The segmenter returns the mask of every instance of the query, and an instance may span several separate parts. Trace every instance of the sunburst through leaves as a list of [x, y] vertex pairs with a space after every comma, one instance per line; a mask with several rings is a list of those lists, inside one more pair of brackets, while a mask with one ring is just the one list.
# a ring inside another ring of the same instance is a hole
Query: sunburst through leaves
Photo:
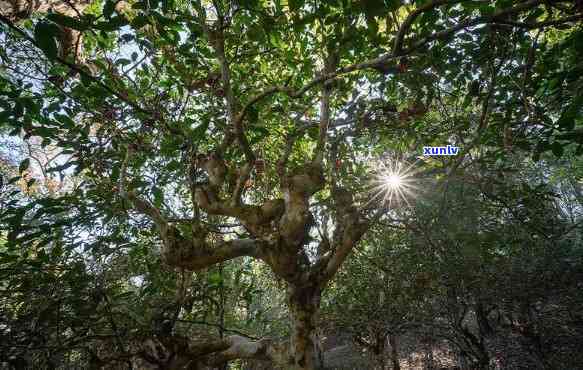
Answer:
[[369, 191], [370, 197], [369, 204], [375, 203], [380, 203], [384, 206], [388, 205], [389, 207], [396, 203], [397, 204], [404, 202], [409, 206], [409, 200], [414, 196], [416, 188], [413, 183], [413, 177], [415, 173], [414, 167], [415, 163], [410, 164], [403, 160], [392, 159], [376, 163], [373, 168], [374, 174], [372, 181], [372, 186]]

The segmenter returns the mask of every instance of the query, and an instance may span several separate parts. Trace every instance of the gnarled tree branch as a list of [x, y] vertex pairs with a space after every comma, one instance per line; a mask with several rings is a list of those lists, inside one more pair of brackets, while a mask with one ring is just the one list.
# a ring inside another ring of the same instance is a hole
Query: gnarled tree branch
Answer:
[[[221, 262], [244, 256], [257, 256], [260, 242], [252, 239], [243, 239], [224, 241], [216, 241], [212, 243], [207, 239], [205, 230], [199, 229], [193, 230], [193, 235], [182, 235], [178, 229], [167, 222], [159, 210], [147, 201], [142, 199], [132, 191], [127, 189], [127, 167], [132, 150], [128, 149], [121, 168], [119, 186], [119, 195], [130, 203], [136, 211], [150, 218], [158, 227], [162, 240], [162, 255], [164, 260], [169, 266], [182, 268], [193, 271], [203, 269]], [[203, 209], [205, 204], [199, 204]]]

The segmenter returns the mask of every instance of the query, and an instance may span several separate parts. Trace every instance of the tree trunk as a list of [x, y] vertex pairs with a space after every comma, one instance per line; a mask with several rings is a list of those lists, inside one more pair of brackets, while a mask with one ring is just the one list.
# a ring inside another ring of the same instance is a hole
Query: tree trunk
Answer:
[[381, 370], [386, 370], [386, 334], [384, 330], [377, 330], [375, 334], [374, 351], [375, 356], [378, 360], [379, 365]]
[[468, 357], [467, 353], [463, 350], [460, 350], [458, 354], [457, 359], [458, 367], [462, 370], [467, 370], [468, 368]]
[[397, 336], [393, 334], [389, 334], [389, 342], [391, 349], [391, 358], [393, 370], [400, 370], [400, 366], [398, 349]]
[[429, 370], [433, 370], [435, 367], [433, 352], [433, 340], [432, 336], [427, 338], [426, 349], [427, 369]]
[[323, 364], [320, 344], [319, 339], [315, 336], [316, 331], [321, 294], [321, 290], [317, 287], [309, 286], [290, 286], [288, 294], [288, 302], [292, 329], [290, 341], [290, 369], [297, 370], [319, 370], [323, 369]]

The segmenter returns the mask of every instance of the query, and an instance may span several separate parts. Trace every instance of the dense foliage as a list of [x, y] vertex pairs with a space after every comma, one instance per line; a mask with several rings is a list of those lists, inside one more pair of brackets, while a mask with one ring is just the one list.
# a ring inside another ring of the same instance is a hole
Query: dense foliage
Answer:
[[[0, 1], [0, 330], [0, 368], [261, 369], [392, 369], [425, 367], [577, 369], [583, 362], [577, 346], [583, 339], [582, 293], [583, 129], [583, 2], [553, 0], [347, 0], [85, 1]], [[455, 156], [425, 156], [424, 146], [458, 146]]]

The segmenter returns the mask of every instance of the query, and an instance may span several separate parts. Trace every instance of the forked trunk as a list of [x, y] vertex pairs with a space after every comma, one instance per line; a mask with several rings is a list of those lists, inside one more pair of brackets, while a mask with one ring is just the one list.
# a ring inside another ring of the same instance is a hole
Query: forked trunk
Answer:
[[289, 288], [288, 297], [288, 301], [290, 313], [292, 329], [290, 345], [290, 369], [297, 370], [319, 370], [323, 369], [321, 350], [319, 340], [316, 335], [317, 322], [320, 303], [321, 293], [320, 288], [309, 286], [303, 286], [301, 287], [293, 286]]

